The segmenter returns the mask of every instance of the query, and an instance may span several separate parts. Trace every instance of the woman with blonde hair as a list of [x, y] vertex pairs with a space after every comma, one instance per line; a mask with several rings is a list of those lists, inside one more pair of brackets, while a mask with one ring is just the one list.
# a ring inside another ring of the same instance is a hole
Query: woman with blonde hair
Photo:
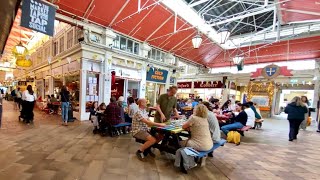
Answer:
[[309, 112], [305, 104], [302, 102], [300, 97], [297, 96], [292, 99], [291, 103], [288, 104], [285, 109], [285, 113], [289, 115], [288, 116], [287, 118], [289, 122], [290, 128], [289, 137], [289, 141], [292, 141], [297, 139], [297, 136], [299, 132], [299, 129], [300, 125], [305, 118], [305, 113]]
[[187, 140], [181, 142], [181, 145], [187, 147], [191, 147], [199, 151], [206, 151], [210, 150], [213, 146], [213, 142], [211, 138], [211, 134], [210, 133], [208, 119], [207, 121], [208, 115], [208, 110], [206, 106], [202, 104], [200, 104], [195, 107], [193, 115], [189, 118], [189, 120], [181, 127], [184, 129], [190, 129], [191, 133], [191, 137]]

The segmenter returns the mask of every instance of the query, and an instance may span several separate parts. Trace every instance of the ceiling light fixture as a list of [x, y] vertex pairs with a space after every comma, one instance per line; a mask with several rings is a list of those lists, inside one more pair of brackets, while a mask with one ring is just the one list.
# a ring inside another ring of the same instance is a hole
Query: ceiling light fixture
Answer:
[[224, 28], [221, 28], [218, 32], [219, 40], [221, 41], [218, 43], [222, 44], [226, 44], [225, 43], [228, 39], [230, 35], [230, 31], [226, 28], [222, 27]]
[[245, 58], [242, 56], [235, 56], [233, 59], [233, 63], [236, 65], [240, 64], [243, 60]]
[[14, 47], [16, 48], [16, 52], [19, 54], [24, 54], [24, 53], [26, 49], [22, 44], [21, 41]]
[[199, 35], [199, 31], [198, 34], [192, 38], [192, 43], [194, 48], [197, 49], [199, 48], [202, 42], [202, 38], [200, 34]]

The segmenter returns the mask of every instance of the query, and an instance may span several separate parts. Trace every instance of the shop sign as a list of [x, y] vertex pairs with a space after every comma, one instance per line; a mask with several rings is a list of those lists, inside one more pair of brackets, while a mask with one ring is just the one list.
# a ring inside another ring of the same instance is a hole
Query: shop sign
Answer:
[[192, 86], [192, 82], [178, 82], [177, 85], [179, 89], [189, 89], [190, 87], [190, 90]]
[[54, 32], [54, 24], [56, 9], [55, 7], [43, 1], [39, 0], [24, 0], [22, 6], [21, 26], [30, 29], [37, 31], [50, 36], [53, 36]]
[[293, 76], [293, 73], [292, 75], [291, 70], [287, 69], [287, 66], [284, 66], [280, 67], [274, 64], [272, 64], [262, 68], [257, 68], [256, 72], [253, 72], [251, 75], [252, 78], [255, 78], [261, 76], [267, 79], [273, 79], [279, 76], [279, 75], [288, 76]]
[[27, 86], [27, 81], [18, 81], [18, 86]]
[[128, 69], [117, 67], [115, 67], [116, 76], [119, 77], [127, 79], [130, 79], [141, 80], [141, 72], [137, 71], [139, 70]]
[[212, 82], [194, 82], [194, 88], [223, 88], [224, 86], [224, 84], [220, 81], [214, 81]]
[[149, 81], [162, 83], [166, 83], [168, 72], [167, 70], [152, 68], [151, 67], [149, 71], [147, 71], [147, 75], [146, 80]]
[[34, 80], [34, 78], [28, 77], [26, 79], [27, 82], [33, 82]]

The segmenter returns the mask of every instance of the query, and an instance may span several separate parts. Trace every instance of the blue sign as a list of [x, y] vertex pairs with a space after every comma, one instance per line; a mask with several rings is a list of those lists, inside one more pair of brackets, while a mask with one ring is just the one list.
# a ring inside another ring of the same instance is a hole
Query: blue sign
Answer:
[[272, 76], [277, 72], [277, 67], [268, 67], [267, 69], [266, 67], [266, 72], [267, 76], [271, 77]]
[[161, 83], [166, 83], [167, 79], [168, 72], [169, 71], [160, 69], [154, 68], [150, 68], [148, 72], [147, 70], [147, 75], [146, 80], [149, 81]]
[[56, 9], [55, 7], [43, 1], [39, 0], [23, 0], [22, 8], [21, 25], [23, 27], [51, 36], [53, 36], [54, 32], [54, 24]]

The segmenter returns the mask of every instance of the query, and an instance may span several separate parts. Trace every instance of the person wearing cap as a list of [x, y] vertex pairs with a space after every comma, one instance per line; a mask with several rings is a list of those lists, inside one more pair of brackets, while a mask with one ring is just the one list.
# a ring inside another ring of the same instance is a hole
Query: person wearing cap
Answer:
[[121, 102], [122, 106], [122, 108], [125, 108], [123, 109], [127, 108], [127, 104], [124, 100], [124, 97], [122, 96], [121, 95], [118, 99], [118, 103]]

